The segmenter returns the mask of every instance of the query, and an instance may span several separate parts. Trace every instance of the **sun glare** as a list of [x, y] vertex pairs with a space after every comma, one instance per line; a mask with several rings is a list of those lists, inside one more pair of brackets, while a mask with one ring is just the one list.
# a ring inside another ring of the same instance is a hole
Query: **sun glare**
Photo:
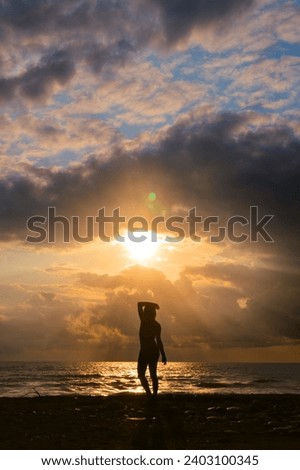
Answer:
[[136, 237], [142, 237], [144, 234], [145, 240], [143, 241], [135, 241], [135, 238], [129, 232], [125, 239], [125, 246], [129, 254], [130, 258], [131, 258], [137, 261], [145, 261], [154, 258], [157, 253], [159, 246], [161, 242], [155, 234], [150, 231], [146, 232], [139, 232], [139, 234], [133, 234]]

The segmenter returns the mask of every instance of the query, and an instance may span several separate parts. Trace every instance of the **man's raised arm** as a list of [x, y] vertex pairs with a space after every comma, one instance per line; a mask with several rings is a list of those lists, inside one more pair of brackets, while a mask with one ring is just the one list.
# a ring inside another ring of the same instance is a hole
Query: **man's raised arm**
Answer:
[[140, 319], [142, 319], [144, 311], [144, 307], [149, 306], [154, 306], [157, 311], [159, 309], [159, 305], [157, 303], [151, 302], [138, 302], [137, 307], [138, 305], [138, 311]]

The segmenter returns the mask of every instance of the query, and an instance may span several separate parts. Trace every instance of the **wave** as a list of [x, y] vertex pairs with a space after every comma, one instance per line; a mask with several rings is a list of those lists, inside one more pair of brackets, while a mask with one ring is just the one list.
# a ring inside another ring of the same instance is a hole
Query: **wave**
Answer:
[[247, 383], [233, 382], [235, 383], [225, 382], [201, 382], [196, 385], [200, 388], [212, 388], [210, 389], [219, 388], [230, 388], [249, 387], [249, 384]]
[[274, 383], [278, 383], [278, 380], [272, 379], [257, 379], [252, 381], [253, 384], [261, 384]]
[[[136, 372], [136, 363], [84, 363], [44, 363], [0, 364], [0, 396], [22, 396], [29, 393], [36, 394], [36, 389], [41, 396], [45, 394], [56, 395], [69, 393], [88, 394], [101, 394], [105, 395], [119, 393], [126, 391], [137, 393], [143, 393]], [[160, 393], [166, 393], [279, 393], [300, 393], [300, 364], [231, 364], [175, 363], [170, 362], [167, 367], [158, 367]]]

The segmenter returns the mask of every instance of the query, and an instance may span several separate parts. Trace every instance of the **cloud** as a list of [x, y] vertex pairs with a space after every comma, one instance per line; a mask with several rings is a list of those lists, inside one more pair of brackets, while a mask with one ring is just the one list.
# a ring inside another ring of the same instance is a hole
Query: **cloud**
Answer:
[[[297, 121], [298, 59], [295, 48], [299, 10], [295, 2], [288, 2], [284, 9], [278, 1], [205, 0], [86, 1], [86, 0], [0, 1], [0, 98], [3, 108], [0, 124], [0, 219], [2, 247], [12, 248], [4, 259], [6, 280], [1, 287], [4, 302], [0, 312], [2, 357], [45, 357], [96, 358], [136, 358], [138, 320], [136, 316], [136, 300], [154, 297], [162, 306], [160, 319], [168, 349], [176, 359], [204, 358], [207, 350], [269, 347], [299, 344], [299, 307], [298, 302], [299, 266], [300, 136]], [[95, 260], [93, 249], [74, 244], [36, 245], [24, 244], [27, 219], [35, 215], [47, 216], [48, 206], [55, 206], [58, 215], [80, 217], [80, 233], [85, 233], [86, 216], [96, 216], [98, 209], [105, 207], [107, 213], [118, 207], [126, 218], [140, 214], [149, 220], [158, 215], [185, 215], [193, 206], [201, 216], [219, 216], [222, 227], [234, 215], [249, 217], [250, 206], [258, 206], [258, 219], [267, 214], [275, 215], [267, 228], [275, 242], [233, 244], [228, 240], [216, 245], [209, 244], [206, 233], [199, 227], [199, 233], [205, 240], [203, 244], [194, 243], [187, 238], [171, 252], [162, 246], [156, 267], [164, 270], [139, 267], [121, 270], [128, 258], [120, 246], [112, 245], [113, 257], [106, 243], [96, 247], [101, 263]], [[47, 263], [49, 253], [55, 257], [56, 267], [35, 271], [36, 263]], [[69, 262], [72, 250], [72, 269], [56, 260], [64, 253]], [[26, 267], [11, 278], [17, 257]], [[155, 191], [156, 199], [150, 203], [146, 196]]]
[[[239, 347], [248, 346], [260, 347], [281, 344], [284, 338], [299, 343], [299, 323], [300, 325], [298, 294], [299, 274], [285, 272], [257, 267], [253, 268], [237, 264], [221, 263], [206, 265], [200, 268], [195, 267], [187, 268], [182, 272], [182, 280], [177, 282], [179, 286], [182, 281], [189, 282], [193, 286], [194, 294], [199, 300], [199, 307], [205, 316], [205, 323], [208, 328], [206, 337], [210, 344], [219, 342], [223, 345]], [[247, 298], [247, 303], [242, 309], [238, 301], [240, 297]]]
[[43, 58], [40, 64], [26, 72], [19, 80], [20, 93], [26, 97], [33, 99], [39, 99], [45, 97], [49, 92], [49, 88], [51, 89], [54, 83], [58, 83], [60, 85], [64, 85], [70, 80], [74, 73], [74, 65], [67, 51], [56, 51], [49, 56]]
[[286, 41], [292, 43], [298, 43], [300, 39], [299, 34], [299, 29], [296, 25], [299, 23], [300, 17], [300, 13], [299, 4], [295, 3], [296, 4], [291, 3], [287, 4], [284, 9], [281, 9], [280, 15], [278, 11], [269, 14], [272, 16], [273, 21], [276, 25], [276, 32], [278, 36], [281, 40]]
[[74, 64], [67, 51], [60, 50], [43, 57], [38, 65], [30, 68], [24, 73], [19, 76], [15, 76], [10, 78], [4, 78], [0, 79], [0, 97], [3, 101], [12, 99], [16, 95], [22, 96], [27, 99], [35, 101], [44, 100], [53, 93], [55, 85], [63, 86], [71, 79], [74, 74], [75, 70]]
[[237, 17], [253, 6], [256, 3], [252, 0], [248, 1], [232, 0], [213, 0], [208, 2], [204, 0], [199, 0], [196, 2], [192, 0], [150, 0], [154, 5], [158, 6], [162, 16], [163, 32], [166, 42], [169, 46], [176, 45], [179, 41], [189, 39], [189, 37], [196, 28], [203, 29], [210, 27], [218, 29], [221, 22], [223, 30], [226, 26], [226, 21], [235, 16]]
[[[135, 360], [139, 350], [137, 300], [155, 300], [161, 306], [156, 317], [162, 326], [162, 337], [170, 360], [200, 360], [207, 357], [207, 350], [222, 357], [222, 351], [230, 350], [270, 348], [282, 345], [296, 346], [300, 344], [300, 326], [298, 293], [299, 275], [263, 268], [254, 268], [229, 262], [206, 264], [200, 267], [194, 266], [184, 268], [178, 280], [171, 282], [160, 270], [137, 266], [132, 266], [115, 275], [98, 275], [86, 272], [77, 273], [72, 296], [66, 296], [68, 289], [56, 291], [56, 295], [49, 291], [32, 291], [26, 301], [1, 309], [1, 357], [31, 359], [35, 357], [51, 358], [68, 357], [89, 360]], [[98, 301], [85, 302], [82, 297], [85, 291], [94, 299], [98, 294]], [[247, 296], [247, 303], [241, 307], [239, 300]]]
[[32, 113], [25, 113], [12, 119], [5, 114], [2, 119], [0, 154], [2, 158], [2, 176], [12, 174], [26, 174], [29, 165], [53, 167], [68, 166], [71, 159], [76, 160], [84, 159], [85, 155], [93, 149], [99, 149], [99, 140], [101, 140], [101, 150], [104, 154], [112, 144], [117, 143], [121, 138], [121, 134], [113, 126], [101, 119], [72, 115], [58, 112], [54, 115], [46, 113], [39, 117]]
[[[139, 325], [137, 310], [137, 301], [143, 299], [151, 299], [153, 295], [161, 304], [163, 314], [158, 316], [163, 326], [164, 341], [176, 348], [176, 332], [187, 336], [198, 322], [192, 319], [192, 313], [175, 287], [159, 270], [135, 266], [128, 269], [115, 276], [101, 276], [89, 273], [78, 273], [72, 298], [68, 299], [66, 290], [57, 290], [57, 294], [29, 288], [27, 299], [3, 309], [2, 321], [0, 357], [31, 359], [35, 357], [51, 358], [68, 357], [90, 360], [135, 360], [139, 349], [138, 331]], [[82, 298], [83, 291], [98, 293], [98, 302], [85, 303]], [[184, 323], [180, 324], [183, 315], [184, 313]], [[176, 319], [177, 312], [181, 315]], [[104, 300], [101, 292], [105, 293]]]
[[[46, 1], [26, 1], [1, 2], [0, 9], [0, 22], [3, 32], [1, 52], [4, 65], [0, 79], [0, 99], [9, 101], [15, 98], [23, 98], [34, 101], [46, 99], [57, 91], [56, 85], [65, 86], [73, 77], [77, 68], [83, 66], [97, 75], [107, 63], [112, 68], [122, 66], [133, 52], [132, 35], [130, 31], [133, 24], [132, 12], [126, 4], [122, 5], [118, 2], [105, 2], [69, 1], [62, 3], [55, 0], [50, 2]], [[15, 74], [16, 64], [21, 73]]]
[[[259, 243], [259, 248], [275, 253], [283, 252], [298, 253], [297, 232], [299, 228], [298, 210], [299, 204], [299, 171], [298, 156], [300, 141], [289, 126], [280, 124], [266, 125], [253, 113], [211, 115], [200, 119], [192, 113], [158, 134], [156, 142], [143, 144], [133, 150], [126, 150], [122, 143], [116, 144], [104, 160], [95, 154], [82, 163], [67, 169], [40, 169], [27, 166], [27, 176], [12, 176], [0, 182], [2, 241], [14, 238], [24, 240], [27, 232], [25, 220], [34, 215], [47, 215], [48, 206], [56, 206], [57, 214], [68, 216], [76, 215], [80, 216], [97, 215], [98, 209], [105, 206], [108, 213], [118, 206], [127, 217], [139, 214], [149, 218], [164, 211], [172, 216], [176, 207], [192, 208], [197, 205], [202, 216], [219, 215], [221, 222], [234, 215], [249, 216], [249, 206], [258, 206], [260, 216], [268, 214], [275, 215], [272, 224], [272, 238], [277, 242], [269, 246]], [[160, 197], [152, 211], [145, 204], [145, 196], [154, 189]], [[256, 244], [250, 247], [256, 251]]]
[[[0, 24], [3, 30], [1, 51], [3, 67], [0, 79], [0, 99], [4, 102], [17, 98], [35, 102], [48, 99], [73, 79], [80, 70], [103, 77], [107, 82], [125, 66], [137, 60], [150, 49], [159, 55], [165, 52], [167, 46], [169, 51], [175, 50], [178, 44], [186, 41], [195, 31], [201, 35], [195, 38], [195, 43], [209, 48], [215, 37], [219, 47], [226, 43], [226, 39], [230, 33], [231, 21], [245, 15], [256, 5], [255, 1], [228, 0], [196, 1], [188, 0], [139, 2], [75, 1], [60, 2], [54, 0], [50, 2], [24, 1], [2, 2], [0, 6]], [[236, 42], [227, 47], [239, 46]], [[250, 36], [251, 31], [245, 35]]]

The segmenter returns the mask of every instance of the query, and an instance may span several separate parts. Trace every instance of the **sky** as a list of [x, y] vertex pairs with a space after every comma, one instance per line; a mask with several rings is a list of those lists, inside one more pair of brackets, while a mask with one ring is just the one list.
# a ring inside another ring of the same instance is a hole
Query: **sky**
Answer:
[[[39, 360], [110, 361], [135, 360], [139, 351], [137, 301], [153, 301], [161, 305], [157, 317], [162, 326], [162, 338], [169, 361], [299, 362], [300, 355], [300, 217], [300, 86], [300, 50], [299, 41], [300, 1], [293, 0], [54, 0], [0, 0], [0, 360]], [[112, 217], [113, 211], [123, 218], [119, 227], [101, 216]]]

